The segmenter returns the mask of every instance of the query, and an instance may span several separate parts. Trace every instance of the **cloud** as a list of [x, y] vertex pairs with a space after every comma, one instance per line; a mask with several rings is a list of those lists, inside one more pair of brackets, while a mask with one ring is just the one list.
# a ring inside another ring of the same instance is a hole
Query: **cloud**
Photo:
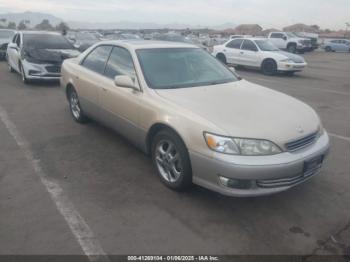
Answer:
[[61, 17], [66, 20], [74, 20], [104, 22], [114, 22], [124, 20], [140, 22], [174, 23], [174, 22], [183, 23], [209, 25], [214, 25], [227, 22], [242, 23], [258, 23], [265, 27], [282, 27], [294, 23], [300, 22], [310, 24], [318, 24], [323, 27], [338, 28], [345, 28], [345, 22], [349, 22], [350, 18], [347, 11], [350, 10], [350, 0], [310, 0], [306, 1], [294, 0], [178, 0], [111, 0], [107, 1], [83, 0], [0, 0], [0, 12], [4, 12], [11, 11], [15, 12], [28, 11], [37, 11], [50, 13]]

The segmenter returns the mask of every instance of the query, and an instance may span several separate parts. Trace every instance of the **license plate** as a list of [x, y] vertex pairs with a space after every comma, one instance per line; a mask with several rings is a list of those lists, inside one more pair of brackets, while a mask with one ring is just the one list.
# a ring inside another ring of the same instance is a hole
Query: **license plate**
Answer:
[[304, 175], [309, 175], [314, 171], [318, 170], [322, 165], [324, 157], [323, 155], [316, 157], [310, 160], [305, 162], [304, 165]]

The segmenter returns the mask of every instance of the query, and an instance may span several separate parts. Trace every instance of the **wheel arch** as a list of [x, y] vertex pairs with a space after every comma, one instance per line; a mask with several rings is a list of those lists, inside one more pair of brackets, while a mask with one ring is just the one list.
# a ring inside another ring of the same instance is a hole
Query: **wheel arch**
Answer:
[[66, 86], [65, 91], [67, 100], [68, 98], [69, 100], [69, 94], [71, 90], [75, 90], [76, 92], [76, 90], [73, 84], [72, 83], [68, 83]]
[[150, 154], [151, 153], [152, 145], [153, 140], [155, 136], [159, 131], [164, 130], [169, 130], [175, 133], [181, 140], [185, 146], [188, 151], [188, 149], [184, 139], [183, 138], [176, 129], [167, 123], [159, 122], [155, 123], [154, 123], [149, 129], [146, 136], [145, 146], [145, 150], [147, 154]]
[[261, 66], [260, 67], [262, 68], [265, 62], [269, 61], [273, 61], [277, 66], [277, 62], [274, 58], [268, 57], [266, 58], [264, 58], [261, 63]]

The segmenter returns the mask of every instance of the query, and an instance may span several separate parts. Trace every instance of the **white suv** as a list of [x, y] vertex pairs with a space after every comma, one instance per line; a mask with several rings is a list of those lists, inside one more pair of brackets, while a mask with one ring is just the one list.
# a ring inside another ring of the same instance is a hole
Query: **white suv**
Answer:
[[296, 53], [297, 51], [302, 53], [306, 51], [311, 51], [312, 49], [312, 44], [310, 39], [298, 37], [294, 33], [288, 32], [271, 32], [268, 37], [269, 40], [278, 48], [286, 50], [291, 53]]
[[234, 39], [227, 42], [223, 45], [214, 46], [213, 55], [225, 64], [229, 64], [245, 66], [261, 69], [262, 72], [267, 75], [273, 75], [280, 71], [291, 75], [304, 69], [307, 64], [304, 59], [304, 58], [298, 55], [282, 51], [272, 44], [268, 39], [262, 38], [237, 38], [239, 39]]

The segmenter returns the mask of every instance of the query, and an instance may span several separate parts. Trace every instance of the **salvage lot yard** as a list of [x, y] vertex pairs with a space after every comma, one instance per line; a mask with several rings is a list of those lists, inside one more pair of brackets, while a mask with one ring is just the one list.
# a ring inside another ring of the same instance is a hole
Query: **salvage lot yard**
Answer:
[[[76, 124], [71, 118], [64, 93], [57, 84], [36, 84], [25, 86], [18, 75], [9, 73], [5, 62], [0, 63], [0, 109], [2, 116], [7, 115], [12, 126], [2, 118], [0, 127], [0, 254], [84, 254], [77, 240], [47, 192], [31, 162], [39, 163], [42, 174], [62, 188], [64, 194], [74, 206], [94, 234], [94, 239], [107, 254], [312, 254], [333, 254], [350, 253], [350, 140], [350, 54], [316, 52], [304, 55], [310, 66], [305, 71], [293, 77], [283, 76], [267, 77], [254, 70], [239, 70], [239, 74], [248, 80], [294, 96], [311, 105], [320, 115], [326, 128], [331, 134], [332, 149], [323, 173], [308, 182], [281, 194], [264, 197], [244, 199], [225, 197], [198, 187], [187, 193], [177, 193], [163, 187], [152, 168], [150, 159], [118, 135], [94, 122], [84, 125]], [[18, 133], [28, 142], [28, 147], [18, 146]], [[28, 154], [34, 158], [28, 160]]]

